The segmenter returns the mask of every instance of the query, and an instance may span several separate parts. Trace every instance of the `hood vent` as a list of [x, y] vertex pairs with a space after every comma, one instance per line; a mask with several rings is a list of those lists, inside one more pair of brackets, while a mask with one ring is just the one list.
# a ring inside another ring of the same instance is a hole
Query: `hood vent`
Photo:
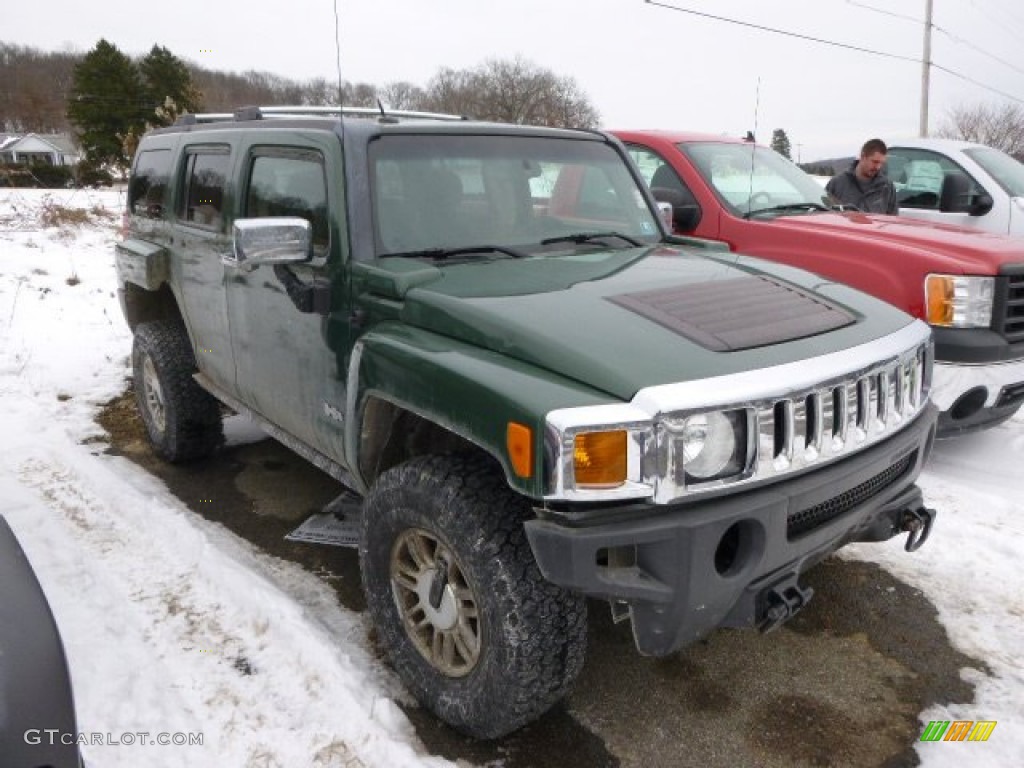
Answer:
[[741, 278], [611, 296], [607, 300], [653, 321], [713, 351], [722, 352], [736, 351], [784, 342], [815, 335], [852, 324], [856, 318], [843, 308], [796, 286], [765, 276], [749, 276]]

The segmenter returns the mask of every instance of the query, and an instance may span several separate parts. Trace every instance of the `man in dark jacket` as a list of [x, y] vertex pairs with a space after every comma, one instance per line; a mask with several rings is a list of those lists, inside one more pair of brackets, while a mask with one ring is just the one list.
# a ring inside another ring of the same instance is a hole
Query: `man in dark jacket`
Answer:
[[854, 207], [865, 212], [896, 215], [898, 211], [895, 188], [884, 172], [883, 168], [887, 158], [887, 145], [880, 139], [871, 139], [864, 144], [861, 150], [860, 157], [848, 170], [833, 177], [826, 186], [826, 190], [837, 203]]

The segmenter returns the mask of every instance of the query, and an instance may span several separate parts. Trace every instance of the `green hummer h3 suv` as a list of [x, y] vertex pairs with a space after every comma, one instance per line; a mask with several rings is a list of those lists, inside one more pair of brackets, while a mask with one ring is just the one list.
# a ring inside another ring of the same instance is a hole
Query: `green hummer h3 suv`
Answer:
[[928, 400], [932, 354], [928, 327], [889, 305], [819, 276], [667, 233], [662, 214], [618, 141], [605, 133], [483, 123], [411, 113], [347, 114], [246, 108], [233, 115], [191, 116], [143, 137], [132, 166], [124, 240], [115, 249], [123, 310], [134, 335], [133, 362], [138, 405], [157, 453], [171, 461], [199, 459], [222, 443], [221, 403], [258, 421], [268, 432], [342, 482], [360, 514], [360, 568], [370, 614], [383, 650], [409, 689], [438, 716], [474, 737], [498, 737], [539, 716], [566, 693], [584, 664], [587, 597], [608, 600], [616, 620], [630, 620], [639, 652], [666, 655], [722, 626], [772, 629], [804, 607], [812, 592], [798, 583], [801, 572], [848, 542], [885, 540], [906, 531], [908, 551], [924, 542], [934, 517], [914, 483], [932, 445], [936, 413]]

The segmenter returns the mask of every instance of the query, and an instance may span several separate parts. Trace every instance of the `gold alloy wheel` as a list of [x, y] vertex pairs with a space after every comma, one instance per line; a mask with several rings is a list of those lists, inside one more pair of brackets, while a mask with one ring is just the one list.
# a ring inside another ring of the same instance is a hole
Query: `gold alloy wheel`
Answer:
[[166, 408], [163, 393], [155, 367], [150, 356], [146, 354], [143, 363], [143, 387], [146, 405], [155, 427], [162, 433], [166, 428]]
[[437, 670], [450, 677], [463, 677], [472, 671], [480, 658], [481, 630], [476, 597], [453, 553], [440, 539], [423, 529], [411, 528], [402, 532], [392, 547], [389, 570], [394, 599], [408, 636], [422, 656]]

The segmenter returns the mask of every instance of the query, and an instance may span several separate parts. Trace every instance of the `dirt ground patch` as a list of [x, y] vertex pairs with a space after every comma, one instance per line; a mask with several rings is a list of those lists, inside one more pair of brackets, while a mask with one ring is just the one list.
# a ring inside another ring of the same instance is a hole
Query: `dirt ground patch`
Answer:
[[[985, 666], [953, 649], [934, 608], [923, 595], [873, 564], [830, 558], [807, 574], [804, 581], [817, 593], [807, 608], [784, 627], [767, 635], [745, 630], [718, 630], [701, 642], [661, 660], [637, 655], [628, 623], [613, 624], [605, 603], [590, 601], [588, 662], [576, 687], [564, 703], [518, 733], [494, 742], [472, 742], [417, 708], [405, 708], [428, 752], [488, 767], [518, 768], [702, 766], [706, 768], [832, 766], [895, 768], [920, 764], [914, 747], [923, 727], [917, 715], [933, 703], [956, 704], [973, 700], [973, 688], [961, 679], [961, 668]], [[110, 436], [109, 452], [129, 458], [164, 481], [170, 490], [196, 513], [220, 523], [272, 555], [299, 562], [335, 587], [340, 602], [356, 612], [364, 609], [355, 550], [287, 542], [283, 536], [337, 495], [339, 484], [272, 440], [227, 447], [208, 461], [171, 466], [152, 455], [130, 391], [109, 402], [98, 420]]]

